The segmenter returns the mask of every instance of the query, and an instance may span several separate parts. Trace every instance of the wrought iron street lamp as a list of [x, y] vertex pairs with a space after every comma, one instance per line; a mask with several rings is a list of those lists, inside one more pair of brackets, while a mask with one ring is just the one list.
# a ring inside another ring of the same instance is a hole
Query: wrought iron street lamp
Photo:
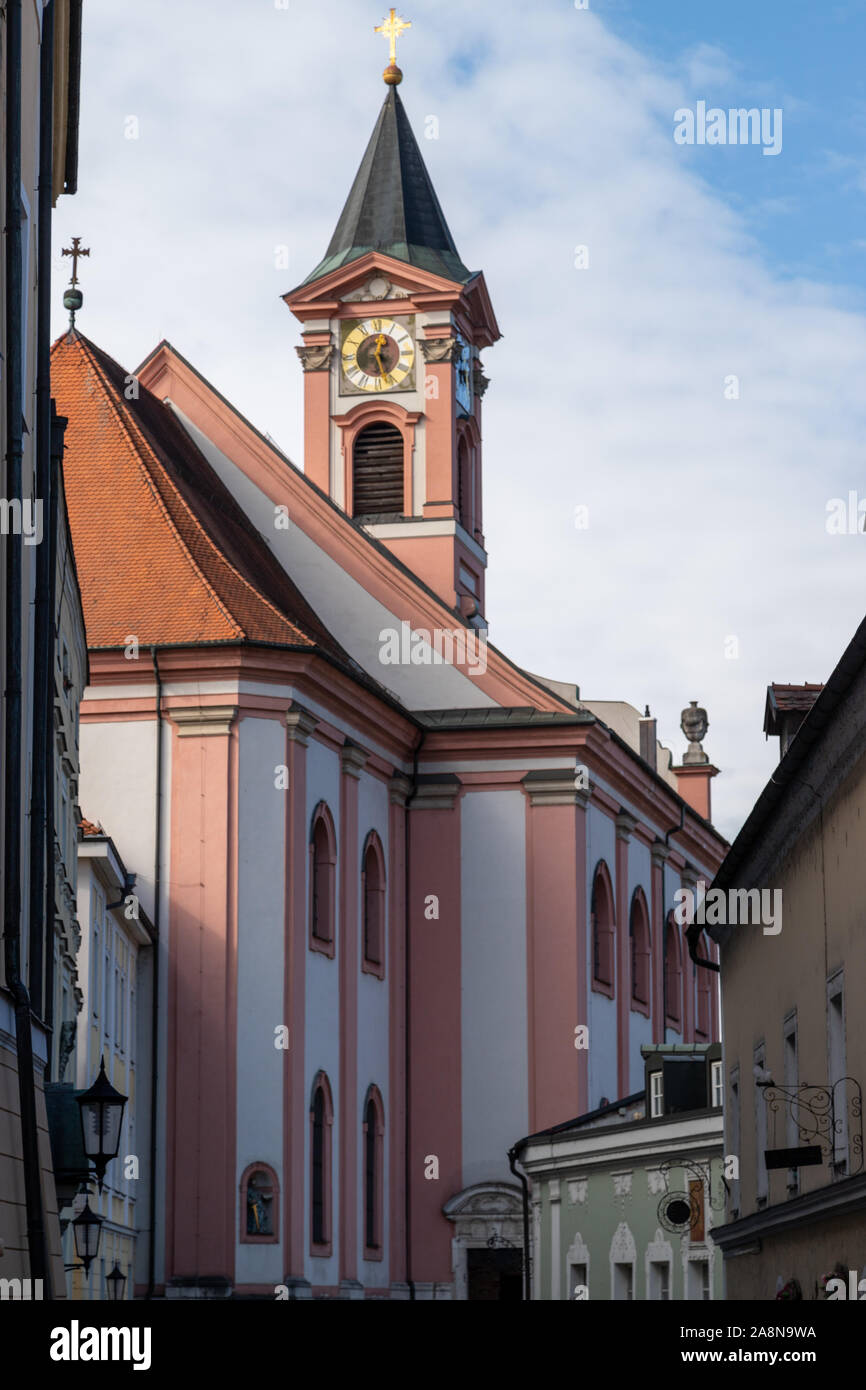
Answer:
[[72, 1222], [76, 1255], [83, 1265], [86, 1277], [88, 1277], [90, 1265], [98, 1253], [103, 1218], [92, 1211], [89, 1206], [89, 1193], [85, 1199], [84, 1208]]
[[109, 1301], [122, 1301], [123, 1297], [126, 1278], [121, 1271], [116, 1261], [110, 1273], [106, 1277], [106, 1284]]
[[111, 1085], [106, 1075], [103, 1056], [100, 1062], [100, 1069], [96, 1080], [90, 1088], [76, 1097], [80, 1110], [83, 1144], [86, 1156], [94, 1165], [100, 1192], [102, 1191], [104, 1174], [108, 1163], [117, 1156], [123, 1115], [127, 1099]]

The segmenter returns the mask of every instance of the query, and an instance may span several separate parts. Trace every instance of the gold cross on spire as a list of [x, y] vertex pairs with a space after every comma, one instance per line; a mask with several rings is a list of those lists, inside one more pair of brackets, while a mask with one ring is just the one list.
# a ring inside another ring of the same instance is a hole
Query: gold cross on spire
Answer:
[[77, 273], [77, 265], [79, 257], [89, 257], [90, 253], [90, 248], [84, 248], [80, 246], [81, 238], [77, 236], [72, 237], [72, 246], [69, 248], [62, 248], [62, 256], [72, 256], [72, 276], [70, 284], [74, 286], [78, 284]]
[[392, 6], [389, 18], [383, 21], [381, 25], [376, 27], [375, 32], [380, 33], [390, 41], [390, 57], [389, 61], [392, 68], [396, 68], [396, 41], [407, 30], [412, 27], [411, 23], [396, 15], [396, 10]]

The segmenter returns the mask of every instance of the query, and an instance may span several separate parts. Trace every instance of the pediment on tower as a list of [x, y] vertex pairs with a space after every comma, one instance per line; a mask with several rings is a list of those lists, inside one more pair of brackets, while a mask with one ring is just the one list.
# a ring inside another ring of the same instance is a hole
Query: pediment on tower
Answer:
[[341, 305], [351, 303], [408, 303], [421, 312], [436, 310], [460, 310], [475, 330], [475, 339], [479, 346], [493, 345], [501, 336], [483, 274], [478, 271], [462, 284], [375, 251], [371, 251], [348, 264], [340, 266], [312, 282], [306, 282], [281, 297], [300, 321], [337, 317]]

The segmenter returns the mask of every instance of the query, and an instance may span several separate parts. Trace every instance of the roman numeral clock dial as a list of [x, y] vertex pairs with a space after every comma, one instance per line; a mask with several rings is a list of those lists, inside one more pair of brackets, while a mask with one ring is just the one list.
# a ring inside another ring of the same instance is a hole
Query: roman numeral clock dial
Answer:
[[342, 374], [342, 394], [379, 393], [389, 391], [414, 389], [415, 348], [412, 335], [408, 328], [392, 319], [370, 317], [357, 323], [344, 325], [341, 352]]

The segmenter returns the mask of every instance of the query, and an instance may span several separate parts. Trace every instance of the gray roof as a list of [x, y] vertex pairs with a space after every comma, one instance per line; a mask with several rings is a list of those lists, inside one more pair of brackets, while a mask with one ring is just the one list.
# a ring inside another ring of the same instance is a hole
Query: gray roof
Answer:
[[460, 259], [397, 89], [389, 86], [377, 123], [324, 259], [303, 283], [307, 284], [375, 250], [461, 284], [473, 277]]

